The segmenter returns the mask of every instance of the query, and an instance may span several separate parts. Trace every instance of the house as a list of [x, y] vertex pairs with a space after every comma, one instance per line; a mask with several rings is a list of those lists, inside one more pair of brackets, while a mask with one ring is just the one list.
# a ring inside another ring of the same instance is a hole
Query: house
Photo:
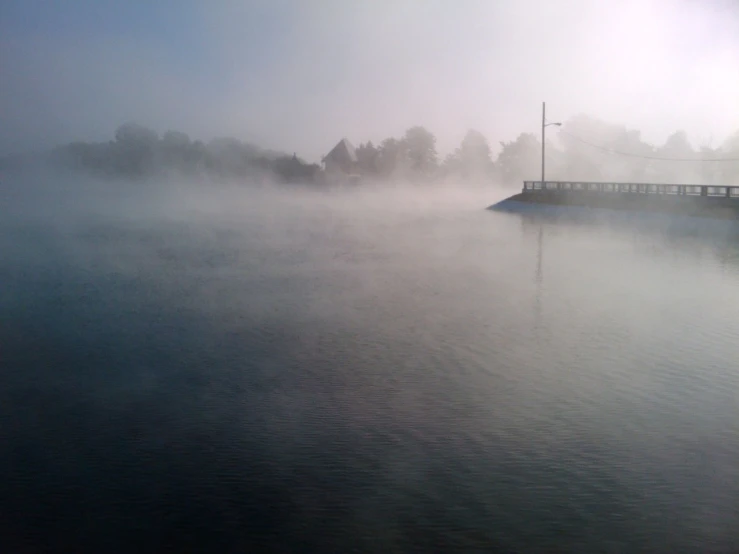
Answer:
[[336, 145], [322, 160], [327, 175], [334, 177], [354, 177], [358, 176], [359, 172], [357, 155], [354, 147], [346, 138], [342, 138]]

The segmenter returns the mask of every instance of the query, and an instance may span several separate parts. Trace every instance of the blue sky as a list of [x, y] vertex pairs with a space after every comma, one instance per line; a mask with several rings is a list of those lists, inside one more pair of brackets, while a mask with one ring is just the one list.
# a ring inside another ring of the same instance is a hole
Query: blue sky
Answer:
[[[286, 6], [278, 2], [249, 3], [247, 16], [238, 20], [238, 30], [245, 39], [243, 49], [224, 48], [210, 18], [214, 14], [206, 3], [188, 0], [149, 2], [138, 1], [78, 0], [63, 2], [41, 0], [5, 2], [0, 10], [0, 39], [7, 97], [2, 100], [6, 129], [0, 132], [0, 152], [73, 138], [108, 138], [118, 123], [131, 119], [155, 125], [191, 127], [196, 131], [205, 126], [195, 112], [209, 113], [231, 91], [237, 89], [248, 95], [248, 88], [236, 66], [242, 68], [255, 82], [265, 70], [275, 66], [285, 55], [280, 32], [287, 20], [283, 16]], [[179, 111], [181, 118], [156, 117], [164, 110], [183, 101], [188, 105]], [[145, 94], [165, 88], [166, 96]], [[14, 136], [8, 137], [8, 126], [13, 128]], [[91, 117], [79, 118], [86, 111]]]
[[470, 126], [481, 130], [493, 144], [537, 128], [541, 100], [546, 100], [552, 117], [563, 119], [582, 112], [641, 129], [649, 140], [660, 141], [676, 129], [684, 129], [695, 143], [718, 142], [739, 127], [739, 11], [731, 0], [602, 0], [459, 0], [292, 1], [288, 0], [137, 1], [85, 0], [6, 0], [0, 6], [0, 66], [4, 72], [0, 93], [0, 153], [44, 147], [67, 140], [109, 140], [118, 124], [135, 120], [162, 132], [172, 127], [206, 140], [214, 136], [231, 135], [316, 159], [344, 135], [355, 143], [397, 135], [413, 124], [424, 124], [437, 134], [441, 152], [451, 150]]

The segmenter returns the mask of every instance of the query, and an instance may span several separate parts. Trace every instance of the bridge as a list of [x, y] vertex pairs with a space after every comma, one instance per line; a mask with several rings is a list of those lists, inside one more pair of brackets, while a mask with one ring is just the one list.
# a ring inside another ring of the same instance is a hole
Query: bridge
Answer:
[[551, 193], [556, 191], [581, 194], [600, 193], [609, 194], [633, 194], [708, 197], [739, 199], [739, 186], [694, 185], [686, 184], [619, 183], [615, 182], [548, 181], [524, 181], [522, 194], [536, 194], [545, 191]]

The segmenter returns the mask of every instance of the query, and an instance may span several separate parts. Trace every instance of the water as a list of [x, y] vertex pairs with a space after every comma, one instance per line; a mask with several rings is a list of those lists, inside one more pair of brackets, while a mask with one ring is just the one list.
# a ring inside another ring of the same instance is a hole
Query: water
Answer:
[[489, 193], [388, 190], [330, 194], [219, 189], [173, 193], [98, 187], [55, 194], [6, 193], [0, 244], [0, 422], [0, 531], [6, 552], [491, 552], [735, 552], [739, 547], [739, 346], [737, 330], [739, 263], [732, 232], [718, 226], [703, 234], [640, 225], [483, 211], [494, 199]]

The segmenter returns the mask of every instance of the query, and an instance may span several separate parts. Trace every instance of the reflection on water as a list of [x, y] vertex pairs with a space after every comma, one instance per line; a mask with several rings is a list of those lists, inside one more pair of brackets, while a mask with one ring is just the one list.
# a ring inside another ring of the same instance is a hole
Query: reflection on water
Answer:
[[739, 346], [737, 330], [739, 263], [734, 232], [727, 226], [706, 228], [550, 214], [506, 214], [481, 210], [483, 199], [384, 190], [362, 195], [238, 195], [203, 206], [189, 200], [131, 217], [119, 212], [65, 219], [5, 219], [0, 247], [4, 293], [0, 298], [0, 421], [4, 421], [0, 458], [5, 484], [0, 495], [0, 530], [10, 551], [320, 551], [733, 552], [739, 550]]
[[535, 298], [536, 329], [540, 323], [541, 311], [541, 293], [543, 278], [543, 239], [544, 233], [543, 228], [540, 224], [537, 236], [537, 245], [536, 249], [537, 255], [537, 260], [535, 278], [536, 287]]

